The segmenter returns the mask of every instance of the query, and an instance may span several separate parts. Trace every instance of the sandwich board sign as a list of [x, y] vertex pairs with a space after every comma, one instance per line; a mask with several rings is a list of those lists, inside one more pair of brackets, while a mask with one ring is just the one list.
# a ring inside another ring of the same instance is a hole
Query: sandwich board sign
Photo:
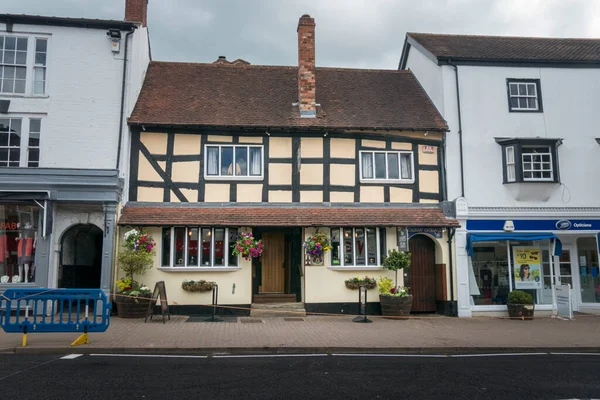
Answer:
[[573, 313], [571, 297], [571, 288], [570, 284], [564, 284], [555, 286], [556, 299], [557, 305], [558, 317], [562, 319], [573, 319]]

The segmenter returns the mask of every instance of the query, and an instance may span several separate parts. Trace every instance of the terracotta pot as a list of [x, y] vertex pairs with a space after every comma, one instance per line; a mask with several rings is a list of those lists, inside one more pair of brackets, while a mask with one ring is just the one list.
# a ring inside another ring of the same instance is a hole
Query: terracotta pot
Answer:
[[117, 307], [117, 315], [121, 318], [142, 318], [146, 317], [151, 299], [151, 294], [146, 295], [141, 295], [135, 298], [129, 297], [117, 296], [115, 300]]
[[380, 303], [383, 317], [389, 316], [392, 317], [397, 317], [393, 319], [408, 319], [412, 306], [413, 296], [411, 295], [402, 297], [398, 296], [393, 296], [379, 295]]
[[534, 304], [515, 304], [507, 303], [507, 307], [509, 315], [512, 319], [533, 320], [534, 316], [534, 312], [535, 306]]

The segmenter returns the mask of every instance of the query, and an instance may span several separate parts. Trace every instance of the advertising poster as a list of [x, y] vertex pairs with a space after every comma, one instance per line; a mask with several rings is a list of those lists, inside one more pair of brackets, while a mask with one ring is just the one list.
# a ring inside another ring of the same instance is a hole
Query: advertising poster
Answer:
[[514, 284], [515, 289], [541, 289], [542, 285], [541, 274], [541, 252], [539, 248], [531, 247], [514, 247]]

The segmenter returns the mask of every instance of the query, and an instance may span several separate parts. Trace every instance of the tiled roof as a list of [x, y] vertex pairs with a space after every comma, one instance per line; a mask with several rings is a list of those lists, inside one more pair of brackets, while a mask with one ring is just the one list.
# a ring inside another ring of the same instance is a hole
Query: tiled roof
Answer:
[[187, 205], [179, 207], [150, 205], [134, 205], [128, 204], [124, 208], [119, 221], [119, 225], [153, 226], [170, 225], [244, 226], [359, 226], [363, 225], [378, 226], [417, 226], [422, 227], [433, 226], [437, 227], [450, 226], [458, 226], [458, 221], [445, 217], [439, 207], [379, 207], [267, 207], [263, 206], [245, 207], [228, 206], [224, 207], [195, 207]]
[[129, 120], [129, 124], [192, 125], [250, 127], [289, 127], [353, 129], [365, 128], [413, 130], [447, 130], [447, 125], [414, 76], [411, 71], [325, 68], [316, 68], [316, 101], [319, 105], [317, 118], [300, 118], [298, 108], [292, 104], [298, 101], [297, 67], [248, 65], [240, 66], [195, 63], [151, 62], [137, 104]]
[[407, 33], [408, 37], [413, 39], [424, 48], [439, 59], [451, 58], [455, 60], [531, 62], [567, 62], [588, 63], [600, 62], [600, 39], [541, 38], [530, 37], [455, 35], [417, 33]]

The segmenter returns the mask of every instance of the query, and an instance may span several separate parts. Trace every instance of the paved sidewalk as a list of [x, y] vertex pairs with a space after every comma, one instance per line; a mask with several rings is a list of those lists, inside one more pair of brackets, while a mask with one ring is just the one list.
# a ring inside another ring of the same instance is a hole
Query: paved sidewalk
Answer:
[[143, 320], [112, 317], [108, 332], [90, 334], [91, 344], [74, 347], [69, 345], [78, 335], [74, 333], [64, 334], [32, 333], [28, 334], [28, 345], [25, 349], [21, 348], [21, 335], [0, 332], [0, 352], [30, 351], [34, 352], [53, 351], [87, 352], [100, 351], [123, 352], [228, 352], [343, 351], [382, 352], [389, 351], [430, 352], [483, 351], [487, 349], [497, 351], [549, 349], [564, 349], [600, 351], [600, 316], [578, 316], [573, 322], [542, 317], [529, 321], [489, 318], [462, 319], [446, 317], [425, 317], [406, 320], [390, 320], [374, 317], [371, 324], [352, 323], [353, 316], [308, 316], [302, 321], [287, 321], [280, 317], [264, 318], [258, 323], [242, 323], [239, 318], [233, 322], [187, 322], [188, 316], [171, 316], [171, 320], [164, 325], [160, 316], [145, 324]]

